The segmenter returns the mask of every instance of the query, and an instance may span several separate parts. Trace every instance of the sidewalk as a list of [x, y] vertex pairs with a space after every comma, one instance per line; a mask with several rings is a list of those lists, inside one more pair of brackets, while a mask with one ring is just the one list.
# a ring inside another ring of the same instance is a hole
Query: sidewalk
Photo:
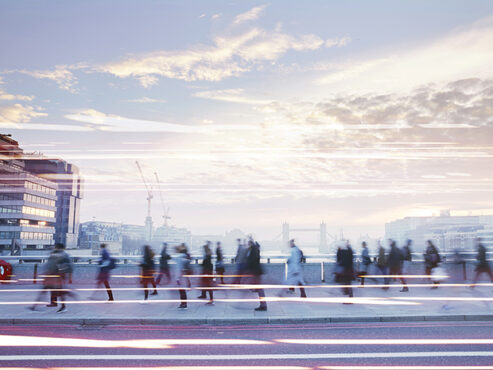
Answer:
[[200, 292], [197, 288], [188, 292], [188, 310], [178, 310], [179, 300], [177, 291], [161, 285], [158, 296], [151, 296], [148, 302], [142, 305], [143, 291], [134, 286], [118, 287], [114, 289], [115, 302], [106, 302], [106, 294], [104, 290], [97, 293], [100, 300], [93, 301], [88, 299], [91, 293], [89, 286], [68, 286], [78, 294], [78, 300], [69, 299], [67, 303], [68, 311], [64, 313], [56, 313], [56, 308], [48, 308], [42, 303], [34, 313], [26, 308], [36, 299], [38, 285], [12, 285], [2, 284], [0, 288], [0, 324], [64, 324], [93, 325], [160, 324], [164, 325], [191, 324], [216, 324], [220, 325], [249, 324], [372, 322], [467, 320], [476, 321], [493, 320], [493, 296], [491, 284], [471, 289], [465, 286], [453, 287], [441, 286], [437, 289], [410, 286], [410, 292], [400, 292], [400, 285], [396, 284], [386, 291], [368, 284], [364, 289], [354, 286], [354, 299], [349, 299], [342, 295], [340, 288], [332, 284], [323, 287], [307, 288], [308, 299], [299, 299], [299, 290], [294, 294], [284, 294], [282, 298], [277, 296], [281, 289], [276, 288], [266, 288], [268, 312], [257, 312], [253, 309], [258, 306], [257, 294], [247, 290], [216, 290], [214, 296], [216, 302], [214, 306], [205, 306], [206, 300], [196, 299]]

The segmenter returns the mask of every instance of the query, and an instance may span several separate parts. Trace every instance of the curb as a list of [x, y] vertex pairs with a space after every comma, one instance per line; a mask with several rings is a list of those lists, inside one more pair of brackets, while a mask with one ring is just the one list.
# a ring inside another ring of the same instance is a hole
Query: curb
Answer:
[[414, 316], [388, 316], [332, 317], [287, 318], [280, 317], [227, 318], [180, 318], [176, 319], [164, 318], [64, 318], [14, 318], [10, 319], [0, 318], [0, 325], [70, 325], [89, 326], [93, 325], [97, 326], [118, 325], [161, 325], [165, 326], [178, 325], [210, 325], [214, 326], [229, 325], [255, 325], [278, 324], [350, 323], [354, 323], [397, 322], [407, 322], [460, 321], [493, 321], [493, 315], [484, 314], [482, 315], [434, 315], [424, 316], [420, 315]]

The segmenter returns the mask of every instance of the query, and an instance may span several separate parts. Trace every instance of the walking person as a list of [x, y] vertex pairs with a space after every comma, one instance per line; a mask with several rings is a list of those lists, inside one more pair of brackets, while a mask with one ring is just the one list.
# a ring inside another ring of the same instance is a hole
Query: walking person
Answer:
[[400, 292], [408, 292], [409, 290], [407, 286], [406, 281], [402, 273], [402, 269], [403, 257], [401, 250], [397, 246], [396, 242], [389, 238], [390, 249], [389, 254], [387, 259], [389, 268], [389, 274], [392, 279], [399, 279], [403, 286]]
[[216, 275], [220, 275], [219, 276], [221, 283], [221, 284], [225, 284], [224, 281], [225, 268], [224, 263], [224, 257], [221, 242], [217, 242], [216, 247], [216, 263], [215, 267]]
[[[50, 254], [44, 268], [43, 283], [43, 287], [38, 294], [35, 302], [40, 302], [44, 296], [48, 293], [50, 293], [50, 303], [45, 306], [49, 307], [57, 307], [57, 298], [59, 293], [62, 288], [61, 281], [61, 277], [59, 269], [59, 265], [61, 260], [61, 254], [59, 248], [55, 248]], [[63, 302], [61, 307], [57, 312], [64, 312], [67, 310]], [[29, 307], [30, 310], [35, 311], [36, 309], [36, 304]]]
[[402, 274], [405, 275], [410, 273], [412, 260], [412, 251], [411, 247], [412, 245], [412, 241], [411, 239], [407, 239], [406, 243], [402, 248], [403, 261], [402, 266]]
[[212, 256], [212, 252], [210, 246], [211, 243], [208, 241], [203, 247], [204, 252], [204, 256], [202, 264], [202, 272], [201, 283], [203, 288], [200, 296], [198, 296], [199, 299], [203, 299], [207, 298], [205, 293], [209, 293], [209, 300], [208, 305], [214, 305], [213, 296], [213, 289], [205, 289], [207, 288], [211, 288], [213, 284], [213, 271]]
[[[435, 269], [441, 261], [441, 258], [438, 250], [432, 242], [431, 240], [427, 240], [427, 247], [425, 251], [424, 257], [425, 267], [425, 274], [430, 281], [432, 281], [432, 275], [433, 269]], [[438, 288], [438, 281], [434, 281], [434, 285], [432, 289]]]
[[144, 298], [145, 302], [148, 298], [149, 294], [148, 288], [149, 284], [155, 289], [150, 295], [156, 295], [158, 294], [156, 285], [154, 279], [154, 269], [155, 265], [154, 260], [154, 253], [152, 249], [149, 245], [145, 245], [143, 249], [143, 259], [141, 263], [142, 272], [141, 281], [144, 291]]
[[249, 250], [249, 249], [245, 243], [242, 243], [241, 239], [237, 239], [237, 250], [235, 258], [236, 268], [236, 276], [234, 280], [234, 284], [240, 284], [242, 278], [245, 274], [245, 273], [247, 266], [247, 257]]
[[105, 286], [108, 297], [108, 301], [114, 301], [113, 294], [111, 288], [109, 284], [110, 275], [110, 271], [116, 267], [114, 258], [112, 258], [107, 250], [107, 246], [104, 243], [100, 245], [100, 249], [101, 253], [99, 262], [98, 262], [100, 266], [99, 271], [97, 278], [96, 289], [91, 296], [90, 299], [95, 299], [95, 295], [97, 290], [103, 285]]
[[187, 297], [186, 288], [189, 287], [189, 280], [184, 276], [190, 273], [190, 261], [186, 245], [183, 243], [176, 247], [177, 254], [175, 258], [175, 273], [176, 285], [180, 288], [179, 292], [181, 303], [178, 308], [181, 309], [187, 309]]
[[477, 264], [475, 268], [475, 274], [471, 288], [474, 288], [481, 274], [485, 273], [489, 276], [492, 283], [493, 283], [493, 274], [489, 263], [487, 259], [486, 253], [486, 249], [482, 243], [481, 238], [477, 238], [476, 242], [477, 244], [477, 253], [476, 257], [477, 261]]
[[378, 245], [378, 254], [376, 262], [376, 266], [380, 274], [380, 275], [384, 276], [383, 279], [383, 283], [385, 285], [381, 288], [384, 290], [388, 290], [389, 288], [389, 279], [387, 276], [388, 272], [387, 265], [387, 258], [385, 249], [381, 244], [379, 240]]
[[75, 299], [77, 298], [77, 295], [69, 289], [64, 288], [67, 283], [72, 283], [73, 264], [70, 256], [65, 250], [65, 245], [62, 243], [55, 243], [55, 249], [58, 250], [59, 256], [58, 267], [60, 278], [60, 289], [57, 294], [55, 294], [53, 301], [57, 302], [58, 296], [62, 304], [62, 308], [58, 311], [62, 312], [66, 312], [66, 307], [63, 302], [66, 296], [69, 296]]
[[160, 256], [160, 268], [159, 273], [155, 282], [157, 286], [161, 283], [162, 276], [166, 276], [167, 279], [166, 284], [169, 284], [171, 281], [171, 277], [169, 265], [169, 261], [171, 257], [167, 252], [167, 243], [163, 243], [163, 244]]
[[[342, 269], [342, 273], [340, 277], [340, 281], [343, 286], [342, 290], [344, 295], [348, 295], [351, 299], [353, 296], [353, 290], [351, 286], [352, 282], [354, 278], [354, 254], [349, 242], [350, 241], [346, 241], [346, 246], [339, 251], [338, 261]], [[343, 302], [346, 304], [350, 304], [350, 302]]]
[[303, 266], [302, 268], [303, 253], [302, 252], [295, 243], [294, 239], [289, 241], [290, 247], [290, 255], [287, 261], [287, 275], [286, 284], [291, 286], [288, 291], [294, 292], [294, 286], [300, 286], [300, 298], [307, 298], [306, 293], [304, 287], [305, 283], [303, 275]]
[[[258, 242], [253, 241], [251, 238], [248, 243], [249, 247], [247, 257], [247, 263], [246, 261], [247, 270], [252, 276], [252, 280], [253, 284], [257, 285], [261, 285], [261, 275], [263, 274], [263, 270], [260, 261], [260, 246]], [[265, 292], [263, 288], [255, 289], [258, 295], [259, 299], [259, 306], [254, 311], [267, 311], [267, 305], [265, 299]]]
[[367, 275], [371, 264], [371, 260], [368, 249], [367, 244], [364, 240], [362, 243], [361, 262], [361, 266], [360, 270], [358, 274], [360, 276], [361, 282], [361, 286], [364, 286], [365, 279], [365, 275]]

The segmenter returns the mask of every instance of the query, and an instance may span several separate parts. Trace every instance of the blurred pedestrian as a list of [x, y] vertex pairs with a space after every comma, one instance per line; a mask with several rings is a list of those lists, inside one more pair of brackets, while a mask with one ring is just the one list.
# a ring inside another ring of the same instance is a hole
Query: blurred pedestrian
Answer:
[[110, 271], [116, 267], [114, 258], [113, 260], [110, 255], [107, 249], [106, 243], [105, 245], [104, 243], [100, 245], [100, 249], [101, 253], [99, 262], [98, 263], [100, 266], [97, 278], [96, 288], [92, 295], [91, 295], [90, 299], [95, 299], [95, 295], [97, 290], [103, 285], [105, 286], [108, 297], [108, 301], [114, 301], [113, 294], [111, 288], [109, 284], [110, 275]]
[[383, 276], [383, 282], [384, 286], [381, 288], [384, 290], [388, 290], [389, 288], [389, 280], [387, 276], [388, 272], [387, 262], [387, 258], [385, 248], [382, 246], [380, 240], [378, 243], [378, 254], [376, 262], [376, 266], [379, 272], [379, 274]]
[[175, 274], [176, 283], [179, 288], [179, 292], [181, 303], [178, 308], [183, 309], [187, 309], [187, 295], [185, 287], [189, 286], [189, 279], [185, 276], [190, 273], [190, 261], [188, 251], [186, 245], [183, 243], [176, 247], [177, 254], [175, 258]]
[[303, 275], [303, 269], [302, 265], [303, 257], [303, 253], [295, 243], [294, 239], [289, 241], [290, 249], [290, 255], [287, 261], [287, 275], [286, 284], [290, 285], [289, 291], [294, 293], [294, 286], [299, 286], [301, 298], [307, 298], [306, 293], [304, 287], [305, 283]]
[[362, 242], [361, 263], [360, 268], [358, 274], [361, 280], [361, 286], [364, 286], [365, 279], [365, 275], [367, 275], [371, 264], [371, 259], [369, 254], [369, 250], [365, 241]]
[[169, 261], [171, 257], [167, 252], [167, 243], [163, 243], [159, 261], [160, 263], [160, 268], [159, 273], [155, 282], [157, 286], [158, 285], [160, 284], [163, 276], [166, 276], [167, 279], [166, 284], [169, 284], [171, 281], [171, 277], [169, 265]]
[[406, 243], [402, 248], [403, 261], [402, 266], [402, 274], [404, 275], [409, 274], [411, 270], [412, 256], [412, 251], [411, 247], [412, 245], [412, 241], [411, 239], [407, 239]]
[[216, 275], [218, 275], [220, 280], [221, 284], [224, 284], [224, 276], [225, 272], [224, 257], [221, 242], [217, 242], [216, 247], [216, 262], [215, 267]]
[[487, 259], [486, 249], [482, 243], [481, 238], [477, 238], [476, 242], [477, 244], [477, 253], [476, 257], [477, 263], [475, 269], [475, 274], [471, 288], [475, 286], [481, 274], [486, 273], [489, 277], [491, 282], [493, 283], [493, 274], [489, 263]]
[[249, 251], [249, 247], [244, 243], [242, 243], [241, 239], [237, 239], [237, 250], [235, 258], [236, 268], [236, 276], [234, 280], [234, 284], [240, 284], [242, 277], [244, 277], [246, 271], [247, 265], [247, 256]]
[[148, 300], [149, 293], [148, 286], [151, 285], [155, 289], [150, 295], [158, 295], [156, 284], [154, 280], [155, 265], [154, 258], [155, 255], [153, 249], [148, 245], [143, 246], [143, 259], [140, 266], [142, 270], [141, 277], [141, 282], [143, 287], [144, 293], [144, 300]]
[[[352, 282], [354, 278], [354, 254], [349, 241], [347, 241], [345, 247], [340, 249], [338, 256], [338, 263], [342, 269], [342, 272], [340, 278], [340, 282], [343, 286], [342, 288], [343, 294], [353, 297], [353, 290], [351, 286]], [[346, 304], [350, 304], [350, 302], [343, 302]]]
[[[35, 302], [40, 302], [43, 297], [48, 293], [50, 293], [50, 302], [46, 307], [57, 307], [57, 298], [59, 293], [62, 288], [61, 277], [59, 267], [61, 259], [61, 252], [59, 248], [55, 248], [51, 252], [44, 267], [43, 283], [43, 287], [38, 294]], [[62, 305], [58, 312], [65, 312], [66, 310], [65, 304], [62, 301]], [[36, 304], [34, 304], [28, 308], [33, 311], [37, 310], [36, 309]]]
[[400, 292], [408, 292], [409, 290], [402, 272], [402, 266], [404, 258], [401, 250], [397, 246], [396, 241], [389, 239], [390, 248], [389, 253], [387, 260], [389, 268], [389, 274], [391, 279], [399, 279], [403, 286]]
[[[430, 281], [433, 281], [432, 277], [433, 269], [437, 268], [440, 262], [441, 262], [441, 258], [438, 250], [430, 239], [427, 242], [427, 247], [425, 251], [424, 257], [425, 267], [425, 274]], [[431, 288], [435, 290], [438, 286], [438, 281], [434, 281], [435, 285]]]
[[207, 241], [203, 248], [204, 255], [202, 263], [202, 275], [201, 279], [202, 291], [200, 296], [198, 296], [199, 299], [203, 299], [207, 298], [206, 293], [208, 292], [209, 296], [209, 300], [208, 305], [214, 305], [213, 296], [213, 290], [206, 288], [211, 288], [213, 284], [213, 273], [212, 252], [210, 246], [211, 242]]
[[60, 277], [60, 289], [52, 301], [58, 302], [57, 301], [59, 297], [62, 303], [62, 307], [61, 312], [66, 311], [66, 307], [63, 303], [67, 295], [73, 298], [77, 298], [77, 296], [71, 289], [65, 288], [67, 283], [72, 283], [73, 264], [70, 255], [66, 252], [64, 243], [56, 243], [55, 248], [59, 254], [58, 268]]
[[[260, 245], [251, 238], [248, 243], [249, 247], [247, 251], [248, 253], [246, 262], [247, 270], [252, 276], [252, 280], [253, 284], [257, 285], [261, 285], [261, 278], [263, 271], [260, 261]], [[259, 306], [254, 311], [267, 311], [267, 305], [265, 299], [265, 292], [263, 288], [255, 289], [258, 295], [259, 299]]]

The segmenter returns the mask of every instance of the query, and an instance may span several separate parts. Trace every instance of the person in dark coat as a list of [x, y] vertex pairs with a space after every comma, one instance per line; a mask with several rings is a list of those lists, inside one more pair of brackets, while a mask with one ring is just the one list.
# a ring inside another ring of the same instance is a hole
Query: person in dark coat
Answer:
[[358, 274], [361, 280], [361, 286], [364, 286], [365, 279], [365, 275], [367, 275], [371, 264], [371, 259], [369, 254], [369, 250], [365, 241], [363, 241], [362, 244], [361, 261], [360, 270]]
[[[425, 251], [424, 257], [425, 267], [425, 273], [430, 281], [432, 280], [431, 275], [432, 277], [432, 270], [437, 267], [440, 262], [441, 262], [441, 258], [438, 250], [432, 242], [431, 240], [427, 240], [427, 247]], [[432, 289], [436, 289], [438, 286], [438, 282], [436, 282]]]
[[473, 288], [478, 281], [479, 277], [482, 273], [486, 273], [490, 278], [491, 282], [493, 282], [493, 274], [489, 263], [487, 259], [486, 249], [482, 243], [481, 238], [477, 238], [477, 253], [476, 258], [477, 260], [477, 264], [475, 268], [475, 276], [472, 283], [471, 288]]
[[90, 299], [94, 299], [96, 291], [103, 285], [105, 286], [108, 297], [108, 301], [114, 301], [114, 300], [111, 288], [109, 284], [110, 274], [112, 268], [113, 263], [109, 253], [106, 248], [106, 244], [102, 243], [100, 246], [101, 254], [100, 259], [98, 263], [100, 267], [97, 278], [96, 289], [92, 295], [91, 295]]
[[[258, 242], [253, 241], [251, 238], [248, 243], [249, 247], [248, 253], [246, 261], [247, 270], [252, 276], [252, 280], [253, 284], [260, 285], [261, 283], [261, 278], [263, 271], [260, 261], [260, 246]], [[259, 288], [261, 289], [256, 289], [260, 301], [259, 306], [254, 311], [267, 311], [267, 305], [265, 299], [265, 292], [263, 288]]]
[[[61, 260], [61, 252], [59, 248], [55, 248], [50, 254], [44, 268], [43, 282], [44, 284], [43, 289], [39, 293], [36, 301], [40, 302], [43, 297], [49, 292], [50, 294], [50, 302], [46, 307], [57, 307], [57, 298], [59, 293], [62, 288], [62, 284], [61, 275], [59, 268]], [[62, 301], [62, 306], [57, 312], [65, 312], [66, 308], [64, 303]], [[36, 309], [36, 304], [34, 304], [28, 308], [33, 311], [37, 310]]]
[[353, 290], [351, 286], [352, 282], [354, 278], [354, 254], [349, 242], [348, 240], [345, 247], [340, 249], [338, 258], [339, 264], [342, 268], [342, 272], [340, 277], [340, 281], [343, 286], [343, 294], [353, 297]]
[[209, 300], [208, 305], [214, 305], [213, 296], [213, 289], [205, 289], [208, 287], [212, 287], [213, 283], [213, 271], [212, 256], [212, 252], [210, 246], [211, 243], [208, 241], [203, 247], [204, 252], [204, 256], [202, 264], [202, 273], [201, 282], [203, 287], [202, 292], [200, 296], [197, 297], [200, 299], [205, 299], [207, 291], [209, 294]]
[[397, 246], [396, 242], [390, 239], [389, 238], [390, 250], [387, 259], [388, 264], [389, 268], [389, 274], [393, 279], [398, 278], [403, 285], [401, 292], [408, 292], [409, 290], [407, 286], [406, 281], [402, 273], [402, 266], [404, 258], [401, 250]]
[[224, 272], [225, 274], [224, 257], [222, 247], [220, 242], [217, 242], [216, 247], [216, 266], [215, 264], [216, 275], [219, 275], [219, 278], [221, 282], [221, 284], [224, 284]]
[[156, 285], [154, 279], [155, 266], [154, 259], [154, 253], [149, 245], [145, 245], [143, 252], [143, 259], [141, 263], [142, 273], [141, 281], [144, 291], [144, 300], [148, 299], [149, 294], [148, 287], [150, 283], [154, 289], [152, 295], [156, 295], [158, 294]]
[[167, 252], [167, 243], [163, 243], [163, 246], [161, 251], [160, 260], [160, 270], [158, 275], [156, 281], [155, 280], [156, 285], [159, 285], [164, 274], [165, 277], [166, 276], [168, 285], [171, 281], [171, 275], [168, 261], [172, 258], [171, 257]]

